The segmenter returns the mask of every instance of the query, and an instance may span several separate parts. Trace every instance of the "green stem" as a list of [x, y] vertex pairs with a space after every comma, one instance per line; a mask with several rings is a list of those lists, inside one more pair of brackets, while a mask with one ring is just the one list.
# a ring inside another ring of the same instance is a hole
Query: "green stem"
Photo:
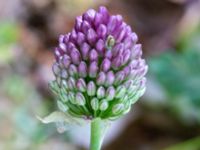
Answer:
[[101, 147], [105, 133], [106, 129], [106, 123], [102, 120], [99, 118], [97, 118], [91, 121], [91, 133], [90, 146], [90, 150], [100, 150], [101, 148]]

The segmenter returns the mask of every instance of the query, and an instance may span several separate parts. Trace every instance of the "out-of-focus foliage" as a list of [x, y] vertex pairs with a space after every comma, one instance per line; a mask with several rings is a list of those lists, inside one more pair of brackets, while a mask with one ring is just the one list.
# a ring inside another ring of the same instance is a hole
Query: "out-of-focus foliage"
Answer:
[[[36, 119], [36, 115], [41, 114], [48, 114], [50, 108], [49, 101], [44, 101], [40, 94], [36, 91], [35, 87], [32, 85], [28, 79], [24, 79], [22, 76], [15, 74], [16, 75], [6, 76], [0, 86], [4, 94], [2, 94], [1, 103], [4, 107], [4, 109], [0, 111], [0, 123], [1, 121], [0, 127], [5, 125], [4, 130], [9, 132], [1, 132], [0, 141], [0, 149], [12, 150], [14, 149], [18, 150], [33, 149], [40, 149], [42, 150], [41, 146], [50, 139], [58, 134], [55, 129], [55, 125], [51, 125], [47, 126], [43, 124], [38, 120]], [[58, 135], [62, 138], [66, 140], [68, 139], [68, 134]]]
[[185, 51], [186, 50], [188, 51], [193, 50], [200, 51], [200, 25], [195, 29], [193, 30], [189, 33], [179, 38], [178, 42], [177, 43], [177, 49], [181, 51]]
[[150, 68], [150, 75], [154, 77], [160, 84], [164, 90], [167, 95], [167, 106], [171, 112], [176, 113], [181, 116], [185, 122], [193, 121], [191, 122], [200, 122], [200, 91], [199, 93], [200, 87], [200, 28], [197, 28], [196, 30], [187, 36], [181, 39], [180, 40], [177, 47], [178, 52], [173, 51], [164, 53], [157, 57], [152, 58], [149, 62]]
[[16, 24], [11, 22], [1, 22], [0, 25], [0, 52], [1, 50], [0, 55], [0, 63], [7, 61], [9, 61], [12, 57], [11, 47], [15, 44], [17, 39], [18, 33], [18, 28]]
[[168, 103], [169, 109], [170, 111], [177, 112], [188, 119], [194, 119], [199, 121], [200, 122], [200, 91], [199, 93], [200, 85], [200, 52], [196, 51], [186, 51], [182, 53], [170, 52], [172, 53], [165, 53], [156, 58], [153, 58], [149, 61], [150, 65], [150, 71], [151, 75], [153, 75], [161, 85], [167, 94]]
[[[51, 94], [47, 87], [47, 82], [50, 77], [50, 67], [53, 62], [52, 52], [51, 51], [57, 42], [57, 38], [60, 33], [67, 33], [73, 27], [75, 17], [89, 8], [96, 9], [99, 4], [107, 5], [107, 7], [112, 14], [120, 14], [132, 25], [132, 29], [138, 33], [146, 56], [149, 60], [149, 72], [150, 77], [147, 81], [152, 79], [161, 85], [153, 91], [160, 94], [157, 99], [151, 106], [159, 110], [163, 110], [161, 114], [161, 121], [155, 112], [147, 110], [138, 103], [133, 111], [139, 119], [139, 121], [133, 121], [124, 132], [124, 136], [120, 135], [118, 141], [113, 143], [115, 150], [122, 149], [151, 149], [155, 150], [160, 143], [159, 150], [166, 146], [170, 146], [169, 150], [199, 150], [199, 139], [193, 139], [183, 142], [187, 139], [196, 137], [199, 133], [191, 129], [191, 133], [187, 132], [184, 127], [172, 124], [169, 128], [168, 126], [173, 120], [164, 113], [170, 111], [171, 117], [176, 113], [179, 120], [182, 116], [182, 120], [189, 124], [200, 120], [200, 83], [200, 65], [199, 61], [200, 57], [200, 28], [196, 29], [190, 27], [194, 20], [198, 25], [198, 15], [199, 9], [196, 2], [197, 9], [187, 17], [186, 21], [181, 20], [192, 3], [184, 4], [187, 1], [196, 1], [194, 0], [180, 0], [182, 2], [178, 4], [179, 0], [127, 0], [122, 1], [118, 0], [114, 1], [105, 0], [101, 1], [89, 0], [78, 0], [74, 1], [70, 0], [17, 0], [13, 1], [0, 0], [0, 88], [0, 150], [76, 150], [78, 148], [68, 142], [69, 139], [79, 143], [84, 143], [87, 136], [85, 133], [85, 127], [83, 133], [78, 130], [80, 138], [73, 138], [68, 131], [64, 134], [58, 134], [56, 130], [55, 124], [46, 125], [37, 120], [36, 116], [44, 117], [54, 110], [55, 104]], [[148, 105], [154, 99], [155, 93], [150, 92], [144, 103]], [[148, 54], [153, 55], [166, 49], [166, 52], [157, 57], [151, 58]], [[168, 51], [168, 47], [174, 47], [177, 52]], [[112, 131], [113, 137], [118, 131], [115, 127]], [[179, 27], [180, 20], [184, 24], [182, 29]], [[181, 35], [173, 31], [179, 31], [175, 28], [181, 29]], [[117, 128], [122, 128], [121, 123]], [[178, 42], [175, 41], [179, 35]], [[164, 101], [159, 101], [162, 97]], [[197, 124], [193, 124], [195, 129]], [[127, 123], [126, 119], [123, 124]], [[84, 135], [83, 139], [80, 135]]]
[[0, 24], [0, 45], [5, 44], [11, 44], [15, 42], [16, 42], [17, 36], [18, 33], [16, 24], [11, 22], [4, 22]]

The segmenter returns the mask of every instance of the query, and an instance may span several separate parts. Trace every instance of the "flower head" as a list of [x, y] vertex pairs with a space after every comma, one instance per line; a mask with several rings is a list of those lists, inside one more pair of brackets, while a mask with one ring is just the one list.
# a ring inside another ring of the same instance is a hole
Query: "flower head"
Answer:
[[145, 90], [145, 86], [146, 78], [144, 77], [148, 68], [144, 59], [141, 58], [142, 55], [141, 44], [137, 44], [138, 38], [136, 34], [132, 31], [130, 26], [125, 23], [121, 15], [110, 15], [105, 7], [100, 7], [98, 11], [91, 9], [86, 12], [81, 16], [77, 17], [75, 23], [74, 27], [70, 33], [64, 35], [60, 35], [59, 40], [59, 46], [54, 50], [56, 61], [52, 67], [56, 80], [51, 82], [50, 86], [52, 90], [58, 97], [58, 106], [60, 110], [74, 116], [72, 117], [88, 118], [92, 119], [98, 117], [104, 119], [115, 119], [127, 113], [130, 109], [132, 104], [136, 102], [143, 94]]

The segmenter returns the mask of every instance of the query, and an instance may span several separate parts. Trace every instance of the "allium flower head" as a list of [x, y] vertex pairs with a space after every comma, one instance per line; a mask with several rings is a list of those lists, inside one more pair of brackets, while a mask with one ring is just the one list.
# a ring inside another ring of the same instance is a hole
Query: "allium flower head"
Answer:
[[121, 15], [110, 15], [105, 7], [100, 7], [98, 11], [91, 9], [84, 13], [83, 15], [76, 18], [74, 27], [70, 33], [64, 35], [60, 35], [59, 40], [59, 46], [55, 50], [55, 55], [56, 61], [53, 65], [53, 72], [56, 78], [57, 79], [49, 84], [52, 90], [58, 97], [58, 106], [60, 110], [75, 117], [92, 119], [98, 117], [104, 119], [115, 119], [127, 113], [130, 109], [132, 104], [136, 102], [143, 94], [145, 90], [145, 86], [146, 78], [144, 77], [147, 71], [147, 66], [144, 59], [141, 58], [142, 55], [141, 44], [137, 44], [138, 38], [136, 34], [132, 31], [131, 27], [124, 22]]

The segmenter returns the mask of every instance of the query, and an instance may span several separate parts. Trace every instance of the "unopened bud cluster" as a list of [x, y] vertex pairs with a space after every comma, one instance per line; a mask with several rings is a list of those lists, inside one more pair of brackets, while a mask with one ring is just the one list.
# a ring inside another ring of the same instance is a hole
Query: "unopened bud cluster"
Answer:
[[145, 89], [146, 78], [144, 77], [148, 68], [144, 59], [141, 58], [142, 55], [141, 44], [136, 44], [138, 38], [136, 33], [132, 32], [131, 27], [124, 22], [121, 15], [110, 15], [105, 7], [100, 7], [98, 11], [91, 9], [82, 15], [76, 18], [75, 25], [71, 32], [65, 35], [61, 35], [59, 38], [59, 45], [55, 50], [55, 55], [56, 61], [53, 65], [53, 72], [56, 78], [56, 80], [50, 83], [51, 90], [58, 96], [58, 106], [61, 111], [68, 113], [74, 117], [87, 118], [92, 119], [98, 117], [104, 119], [115, 119], [129, 112], [131, 105], [137, 101], [144, 93]]

